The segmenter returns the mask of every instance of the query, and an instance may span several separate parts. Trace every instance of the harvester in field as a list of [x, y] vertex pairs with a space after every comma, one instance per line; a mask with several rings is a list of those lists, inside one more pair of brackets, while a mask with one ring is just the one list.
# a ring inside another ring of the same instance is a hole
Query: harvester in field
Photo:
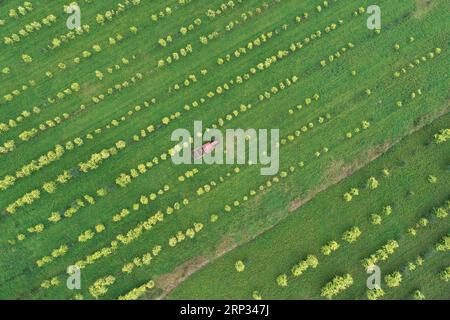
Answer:
[[193, 150], [193, 158], [197, 160], [203, 158], [204, 155], [212, 153], [213, 150], [219, 145], [219, 141], [210, 141], [202, 146]]

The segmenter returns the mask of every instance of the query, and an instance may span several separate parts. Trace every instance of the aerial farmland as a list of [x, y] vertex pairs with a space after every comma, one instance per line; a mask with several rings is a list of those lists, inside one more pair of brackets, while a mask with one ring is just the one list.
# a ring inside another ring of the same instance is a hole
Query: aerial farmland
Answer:
[[365, 1], [335, 0], [107, 0], [13, 0], [0, 2], [0, 300], [357, 300], [450, 300], [450, 108], [449, 1], [440, 0]]

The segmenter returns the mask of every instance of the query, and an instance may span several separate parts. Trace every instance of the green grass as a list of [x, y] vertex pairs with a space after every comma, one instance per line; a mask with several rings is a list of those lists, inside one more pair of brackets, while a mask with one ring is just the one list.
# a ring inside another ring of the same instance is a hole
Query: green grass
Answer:
[[[79, 137], [84, 139], [84, 146], [66, 152], [62, 158], [28, 177], [18, 180], [12, 187], [0, 192], [0, 298], [66, 299], [76, 294], [65, 287], [65, 268], [110, 243], [118, 234], [125, 233], [141, 221], [185, 197], [189, 197], [190, 204], [142, 235], [138, 240], [118, 249], [115, 253], [82, 270], [82, 292], [85, 299], [92, 299], [87, 289], [98, 278], [114, 274], [116, 281], [102, 298], [115, 298], [152, 279], [160, 279], [196, 257], [215, 258], [218, 249], [248, 241], [254, 235], [286, 218], [288, 205], [293, 199], [306, 197], [339, 177], [346, 168], [357, 162], [366, 165], [374, 149], [387, 142], [393, 142], [448, 110], [448, 45], [446, 36], [448, 4], [440, 0], [423, 15], [417, 18], [415, 1], [380, 1], [383, 12], [383, 30], [379, 36], [365, 28], [365, 16], [353, 17], [354, 3], [343, 1], [330, 1], [330, 7], [319, 14], [314, 10], [319, 1], [269, 1], [271, 8], [204, 46], [199, 41], [199, 37], [214, 30], [222, 30], [228, 22], [239, 18], [242, 13], [262, 5], [262, 1], [248, 0], [212, 20], [204, 14], [208, 8], [218, 8], [222, 1], [192, 1], [189, 5], [180, 7], [168, 18], [152, 23], [149, 15], [177, 2], [143, 1], [139, 8], [131, 8], [102, 27], [95, 22], [95, 16], [115, 6], [102, 1], [81, 2], [82, 24], [89, 24], [92, 31], [52, 51], [45, 49], [53, 37], [67, 32], [63, 10], [64, 1], [35, 0], [33, 12], [17, 20], [6, 18], [6, 25], [0, 28], [2, 38], [20, 29], [27, 23], [52, 13], [59, 19], [53, 27], [45, 27], [12, 46], [1, 45], [0, 68], [11, 66], [11, 75], [0, 75], [1, 97], [33, 78], [37, 84], [9, 103], [0, 102], [0, 123], [16, 118], [21, 112], [38, 106], [43, 110], [0, 136], [0, 145], [11, 139], [16, 141], [16, 149], [0, 158], [0, 178], [16, 172], [19, 168], [66, 141]], [[248, 102], [255, 106], [227, 124], [222, 128], [280, 128], [283, 138], [311, 121], [316, 127], [280, 150], [282, 170], [301, 160], [306, 162], [306, 167], [272, 191], [261, 193], [230, 214], [223, 214], [224, 205], [242, 197], [268, 179], [259, 175], [259, 166], [242, 166], [240, 175], [233, 175], [207, 195], [196, 197], [195, 189], [232, 171], [233, 166], [200, 166], [198, 175], [181, 184], [176, 178], [194, 166], [175, 166], [169, 161], [162, 162], [136, 179], [124, 189], [114, 184], [117, 176], [160, 155], [174, 144], [169, 137], [175, 128], [192, 128], [193, 120], [202, 120], [205, 125], [210, 125]], [[127, 141], [127, 147], [116, 156], [103, 162], [98, 169], [79, 175], [52, 194], [41, 191], [41, 199], [10, 216], [3, 210], [17, 198], [51, 180], [63, 171], [75, 168], [93, 153], [112, 146], [118, 140]], [[342, 26], [314, 41], [222, 95], [207, 101], [201, 108], [185, 112], [182, 107], [195, 101], [269, 57], [340, 19], [344, 20]], [[109, 189], [108, 197], [98, 199], [95, 205], [83, 208], [73, 217], [52, 225], [47, 219], [51, 212], [62, 212], [85, 194], [94, 194], [101, 187]], [[244, 45], [262, 33], [279, 29], [286, 23], [289, 27], [267, 43], [222, 66], [217, 65], [216, 60]], [[164, 184], [170, 185], [171, 191], [119, 223], [111, 222], [112, 216], [136, 202], [140, 196], [157, 190]], [[123, 264], [147, 252], [157, 244], [164, 248], [150, 266], [138, 268], [129, 276], [120, 272]], [[59, 125], [40, 133], [28, 142], [22, 142], [17, 135], [63, 113], [68, 112], [72, 117]], [[193, 21], [197, 17], [201, 17], [203, 24], [164, 49], [157, 44], [158, 39]], [[94, 105], [90, 98], [106, 92], [109, 87], [130, 79], [137, 71], [145, 75], [143, 80]], [[174, 248], [168, 247], [168, 239], [179, 231], [189, 228], [194, 222], [202, 222], [206, 227], [192, 240], [188, 240]], [[299, 82], [265, 102], [257, 103], [258, 95], [294, 74], [299, 75]], [[423, 63], [398, 79], [393, 78], [394, 71], [437, 47], [444, 49], [440, 55]], [[161, 70], [156, 70], [157, 61], [188, 44], [193, 44], [194, 53]], [[65, 243], [70, 247], [67, 254], [39, 269], [34, 262]], [[52, 105], [46, 100], [74, 82], [80, 83], [81, 90]], [[318, 63], [350, 42], [356, 46], [324, 69]], [[321, 97], [318, 102], [289, 117], [288, 110], [318, 91]], [[78, 235], [100, 223], [107, 229], [88, 242], [78, 243]], [[168, 87], [181, 82], [191, 73], [197, 74], [198, 82], [178, 92], [168, 92]], [[99, 43], [103, 50], [77, 65], [72, 59]], [[370, 121], [371, 127], [348, 141], [344, 134], [359, 126], [363, 120]], [[103, 70], [133, 55], [137, 56], [129, 65], [109, 75]], [[150, 125], [160, 126], [158, 130], [139, 142], [133, 142], [133, 136]], [[40, 288], [42, 281], [57, 276], [63, 284], [50, 289]], [[156, 97], [157, 103], [129, 117], [128, 111]], [[248, 298], [250, 288], [227, 291], [223, 296]], [[161, 118], [182, 111], [182, 117], [165, 126], [161, 124]], [[0, 9], [0, 19], [7, 16], [8, 9], [19, 6], [21, 1], [11, 1]], [[41, 234], [28, 234], [27, 228], [43, 222], [47, 226]], [[124, 35], [124, 40], [112, 48], [107, 39], [117, 33]], [[327, 280], [334, 268], [330, 262], [330, 272], [312, 283], [318, 288]], [[309, 19], [298, 25], [294, 17], [306, 11], [310, 13]], [[114, 119], [119, 120], [123, 115], [128, 119], [117, 127], [105, 128]], [[33, 63], [25, 66], [20, 57], [24, 52], [33, 57]], [[409, 95], [420, 87], [424, 94], [411, 102]], [[437, 193], [431, 193], [424, 199], [434, 205], [439, 199]], [[317, 118], [330, 113], [332, 119], [317, 126]], [[104, 129], [91, 141], [84, 137], [98, 128]], [[313, 154], [325, 146], [330, 152], [316, 159]], [[95, 79], [95, 70], [102, 70], [106, 75], [103, 81]], [[382, 192], [374, 205], [380, 205], [390, 194]], [[8, 244], [19, 234], [26, 234], [25, 241]], [[208, 221], [213, 212], [221, 218], [214, 225]], [[138, 26], [139, 32], [133, 36], [128, 30], [130, 26]], [[59, 62], [68, 64], [63, 72], [57, 68]], [[45, 79], [47, 69], [54, 73], [53, 79]], [[398, 109], [394, 104], [399, 100], [404, 101], [404, 107]], [[209, 70], [206, 77], [199, 76], [201, 68]], [[368, 98], [363, 91], [368, 88], [374, 93]], [[158, 296], [162, 291], [156, 288], [150, 296]], [[393, 50], [394, 43], [400, 43], [400, 51]], [[362, 247], [361, 253], [371, 252], [369, 247]], [[298, 255], [291, 255], [289, 262], [298, 259]], [[260, 281], [272, 281], [261, 274]], [[357, 70], [357, 77], [351, 76], [351, 70]], [[432, 232], [427, 239], [439, 236]], [[330, 224], [325, 232], [333, 232]]]
[[[399, 248], [387, 261], [379, 263], [383, 276], [397, 270], [404, 272], [404, 278], [399, 288], [388, 288], [383, 282], [382, 287], [386, 292], [386, 299], [408, 299], [414, 290], [419, 289], [430, 299], [449, 299], [449, 285], [440, 279], [438, 273], [447, 266], [449, 261], [446, 253], [434, 251], [434, 246], [450, 229], [448, 218], [442, 220], [431, 218], [433, 209], [442, 206], [450, 198], [446, 182], [449, 178], [448, 163], [448, 147], [430, 144], [430, 137], [450, 120], [448, 115], [406, 138], [382, 156], [350, 177], [321, 193], [270, 230], [218, 259], [180, 285], [168, 298], [175, 299], [185, 299], [193, 297], [201, 299], [250, 299], [253, 291], [257, 290], [266, 299], [320, 299], [320, 288], [336, 274], [351, 273], [355, 284], [338, 297], [344, 299], [360, 299], [365, 297], [367, 275], [360, 262], [391, 239], [398, 240]], [[289, 274], [291, 267], [309, 254], [318, 256], [319, 264], [316, 269], [307, 271], [298, 279]], [[353, 245], [340, 240], [342, 232], [356, 225], [363, 231], [361, 237]], [[371, 225], [370, 218], [371, 213], [380, 213], [384, 205], [391, 205], [394, 213], [384, 218], [382, 225]], [[342, 247], [329, 256], [321, 255], [321, 246], [332, 240], [338, 241]], [[407, 230], [415, 225], [420, 218], [429, 217], [430, 225], [418, 231], [415, 237], [408, 235]], [[359, 187], [361, 194], [348, 203], [343, 200], [342, 195], [353, 187]], [[425, 259], [425, 263], [412, 272], [406, 271], [407, 262], [415, 260], [420, 255]], [[285, 273], [290, 276], [288, 287], [280, 288], [275, 280], [278, 275]], [[377, 177], [381, 185], [375, 190], [364, 188], [367, 179], [372, 176]], [[237, 260], [242, 260], [246, 265], [245, 271], [239, 274], [233, 266]], [[429, 183], [427, 177], [431, 174], [439, 178], [436, 184]], [[381, 173], [383, 169], [389, 169], [390, 177], [384, 177]], [[296, 183], [301, 183], [301, 176], [295, 176]], [[286, 197], [281, 190], [276, 196]]]

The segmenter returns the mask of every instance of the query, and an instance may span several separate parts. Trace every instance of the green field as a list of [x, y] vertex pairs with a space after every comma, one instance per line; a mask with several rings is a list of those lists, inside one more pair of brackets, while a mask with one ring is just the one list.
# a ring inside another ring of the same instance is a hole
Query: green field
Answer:
[[[250, 299], [256, 293], [268, 299], [320, 299], [321, 288], [336, 275], [351, 274], [354, 283], [335, 298], [366, 299], [366, 272], [360, 262], [392, 239], [400, 244], [392, 257], [380, 264], [383, 276], [399, 270], [404, 275], [400, 287], [386, 288], [384, 298], [408, 298], [418, 289], [428, 298], [449, 299], [449, 284], [438, 275], [450, 262], [447, 252], [436, 252], [435, 246], [449, 231], [448, 219], [433, 218], [433, 208], [444, 207], [449, 197], [449, 143], [436, 144], [434, 134], [449, 127], [449, 4], [445, 1], [377, 1], [383, 13], [380, 32], [366, 28], [368, 1], [319, 0], [221, 0], [121, 1], [80, 0], [82, 31], [68, 31], [64, 0], [12, 0], [0, 5], [0, 266], [0, 299], [118, 299], [193, 298]], [[280, 129], [280, 172], [274, 177], [260, 175], [261, 165], [174, 165], [169, 156], [176, 143], [169, 138], [176, 128], [192, 129], [194, 121], [203, 121], [204, 127], [227, 129], [239, 128]], [[310, 254], [317, 256], [320, 264], [297, 279], [291, 276], [291, 267]], [[81, 290], [67, 289], [67, 268], [73, 264], [81, 268]], [[341, 239], [342, 232], [357, 225], [363, 233], [356, 243], [346, 244]], [[371, 216], [389, 204], [394, 210], [379, 226], [371, 224]], [[430, 224], [414, 236], [408, 235], [408, 229], [426, 214]], [[321, 247], [333, 239], [342, 245], [328, 257], [321, 254]], [[426, 262], [411, 273], [404, 267], [420, 254]], [[354, 187], [362, 193], [347, 203], [342, 196]], [[381, 184], [371, 191], [364, 184], [372, 176]], [[276, 278], [288, 274], [288, 287], [277, 286]], [[246, 269], [239, 274], [234, 267], [237, 260], [243, 260]], [[381, 173], [387, 167], [390, 177]]]
[[[442, 207], [449, 208], [449, 193], [447, 182], [449, 178], [448, 161], [448, 148], [430, 144], [430, 137], [450, 120], [448, 115], [429, 126], [411, 135], [368, 166], [317, 196], [269, 231], [226, 255], [194, 275], [171, 294], [170, 298], [183, 298], [250, 299], [254, 289], [267, 299], [319, 299], [321, 286], [338, 274], [349, 273], [353, 276], [354, 285], [339, 297], [343, 299], [365, 299], [367, 275], [360, 262], [390, 240], [396, 240], [400, 246], [386, 261], [379, 264], [384, 276], [399, 270], [404, 278], [399, 287], [390, 288], [383, 284], [385, 298], [408, 299], [415, 290], [420, 290], [426, 298], [435, 299], [449, 298], [449, 284], [439, 279], [439, 274], [450, 262], [448, 254], [434, 250], [436, 244], [450, 229], [449, 218], [437, 218], [434, 213], [436, 208]], [[316, 255], [320, 264], [313, 270], [307, 270], [298, 278], [291, 275], [291, 267], [310, 254]], [[350, 244], [340, 239], [343, 232], [356, 225], [362, 234], [355, 242]], [[333, 240], [341, 244], [337, 250], [328, 255], [322, 254], [321, 247]], [[346, 203], [342, 200], [343, 194], [355, 187], [360, 188], [360, 195]], [[277, 275], [288, 274], [288, 287], [279, 287], [276, 282]], [[424, 259], [423, 265], [413, 270], [408, 270], [408, 263], [416, 260], [419, 255]], [[366, 187], [366, 181], [373, 176], [379, 181], [379, 187], [373, 190]], [[235, 261], [243, 261], [246, 266], [243, 272], [236, 272]], [[381, 225], [372, 224], [372, 213], [382, 216]], [[420, 227], [415, 226], [423, 218], [428, 219], [428, 225]], [[388, 204], [393, 212], [387, 216], [381, 213]], [[430, 174], [439, 177], [436, 183], [429, 183], [428, 178]], [[410, 227], [418, 230], [414, 236], [409, 231]], [[389, 170], [389, 177], [383, 174], [384, 169]], [[283, 193], [279, 191], [276, 196], [283, 197]]]

